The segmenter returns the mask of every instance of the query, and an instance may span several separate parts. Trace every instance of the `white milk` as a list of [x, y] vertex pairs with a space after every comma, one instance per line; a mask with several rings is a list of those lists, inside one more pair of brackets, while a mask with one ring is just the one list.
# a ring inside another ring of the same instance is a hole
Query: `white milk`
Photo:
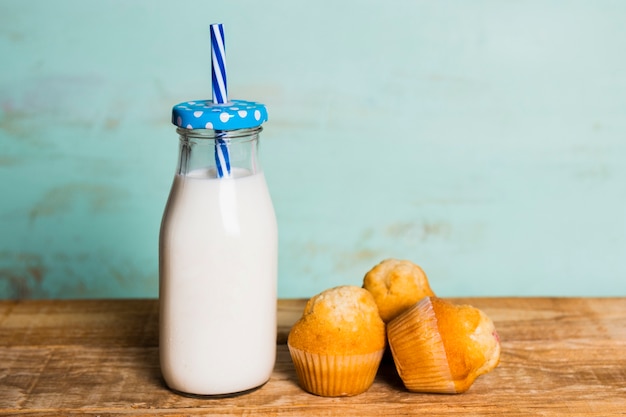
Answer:
[[164, 214], [160, 239], [160, 352], [162, 373], [168, 386], [180, 392], [199, 395], [221, 395], [235, 393], [259, 387], [269, 379], [275, 362], [276, 338], [277, 230], [275, 215], [263, 173], [248, 175], [248, 171], [233, 168], [233, 178], [216, 180], [214, 172], [196, 170], [186, 176], [176, 175]]

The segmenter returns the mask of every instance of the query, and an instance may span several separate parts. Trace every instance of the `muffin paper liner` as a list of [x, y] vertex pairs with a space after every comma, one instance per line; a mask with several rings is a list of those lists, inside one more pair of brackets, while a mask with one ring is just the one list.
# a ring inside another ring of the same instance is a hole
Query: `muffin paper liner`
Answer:
[[373, 383], [385, 349], [370, 354], [352, 355], [327, 355], [311, 353], [289, 346], [290, 353], [297, 373], [299, 384], [305, 391], [321, 396], [350, 396], [359, 394], [366, 391]]
[[397, 370], [407, 390], [415, 392], [452, 393], [457, 392], [451, 373], [444, 345], [438, 329], [436, 316], [429, 298], [425, 298], [387, 324], [387, 336]]

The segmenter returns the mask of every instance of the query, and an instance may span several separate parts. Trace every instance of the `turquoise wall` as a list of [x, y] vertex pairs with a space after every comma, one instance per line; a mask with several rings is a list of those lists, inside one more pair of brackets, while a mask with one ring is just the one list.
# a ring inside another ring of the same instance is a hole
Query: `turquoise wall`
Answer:
[[230, 97], [263, 101], [271, 113], [262, 136], [262, 158], [278, 217], [280, 232], [279, 296], [303, 298], [340, 283], [360, 285], [364, 272], [386, 257], [408, 258], [422, 265], [439, 295], [626, 295], [626, 2], [556, 0], [392, 1], [168, 1], [0, 0], [0, 298], [156, 297], [158, 292], [157, 240], [160, 220], [176, 164], [177, 138], [170, 122], [171, 105], [185, 100], [211, 97], [208, 23], [225, 23]]

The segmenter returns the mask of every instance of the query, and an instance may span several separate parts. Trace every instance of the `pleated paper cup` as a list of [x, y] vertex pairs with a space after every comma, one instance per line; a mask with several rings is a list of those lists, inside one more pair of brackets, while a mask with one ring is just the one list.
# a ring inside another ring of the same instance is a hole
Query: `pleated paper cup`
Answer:
[[329, 355], [312, 353], [289, 346], [290, 354], [296, 370], [300, 386], [306, 391], [316, 395], [333, 397], [344, 396], [353, 396], [367, 391], [373, 383], [383, 355], [384, 349], [369, 354], [351, 355]]
[[387, 337], [397, 370], [406, 388], [410, 391], [417, 392], [448, 393], [452, 394], [457, 392], [448, 361], [445, 349], [437, 324], [437, 319], [430, 298], [426, 297], [387, 324]]

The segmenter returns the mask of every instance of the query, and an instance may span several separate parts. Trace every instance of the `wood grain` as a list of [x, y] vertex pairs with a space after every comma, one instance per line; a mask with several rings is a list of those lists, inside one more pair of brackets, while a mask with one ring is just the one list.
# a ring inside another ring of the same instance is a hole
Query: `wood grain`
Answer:
[[496, 370], [479, 378], [468, 392], [458, 395], [413, 394], [405, 391], [391, 361], [387, 358], [381, 366], [374, 385], [364, 394], [348, 398], [322, 398], [305, 393], [299, 388], [285, 342], [290, 326], [299, 318], [305, 300], [281, 300], [278, 305], [279, 328], [277, 361], [271, 380], [259, 390], [244, 396], [211, 400], [182, 397], [168, 390], [161, 379], [158, 361], [158, 302], [154, 300], [42, 301], [0, 302], [0, 415], [201, 415], [353, 415], [364, 416], [421, 414], [430, 416], [481, 415], [601, 416], [624, 415], [626, 400], [626, 298], [472, 298], [454, 300], [469, 303], [484, 310], [495, 322], [501, 337], [503, 350], [501, 364]]

